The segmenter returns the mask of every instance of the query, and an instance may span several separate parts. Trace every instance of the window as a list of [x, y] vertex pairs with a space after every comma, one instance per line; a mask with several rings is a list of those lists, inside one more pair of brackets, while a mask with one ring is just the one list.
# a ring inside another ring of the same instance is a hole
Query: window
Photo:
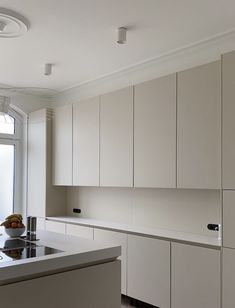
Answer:
[[13, 135], [15, 131], [15, 119], [11, 116], [7, 114], [3, 113], [0, 113], [0, 134], [9, 134]]
[[5, 219], [5, 217], [13, 213], [15, 208], [18, 201], [17, 194], [18, 189], [17, 185], [17, 181], [19, 166], [19, 136], [20, 138], [18, 121], [19, 123], [20, 116], [12, 111], [7, 114], [3, 112], [0, 112], [0, 221]]

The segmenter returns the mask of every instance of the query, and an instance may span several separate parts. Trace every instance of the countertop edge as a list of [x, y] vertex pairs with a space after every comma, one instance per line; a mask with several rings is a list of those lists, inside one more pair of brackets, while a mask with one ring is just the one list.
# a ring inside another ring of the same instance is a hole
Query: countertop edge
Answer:
[[136, 235], [149, 237], [154, 238], [162, 239], [174, 242], [179, 242], [187, 244], [199, 245], [219, 249], [223, 246], [222, 245], [221, 240], [213, 237], [205, 236], [198, 234], [189, 233], [170, 230], [164, 229], [148, 228], [136, 226], [115, 223], [98, 220], [88, 218], [84, 218], [65, 216], [49, 216], [45, 218], [46, 220], [83, 226], [101, 229], [119, 232]]

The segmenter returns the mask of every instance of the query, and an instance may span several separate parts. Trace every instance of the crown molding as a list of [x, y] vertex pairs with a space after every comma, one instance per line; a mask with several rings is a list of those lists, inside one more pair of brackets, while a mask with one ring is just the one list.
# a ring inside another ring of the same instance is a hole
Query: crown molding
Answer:
[[162, 76], [172, 73], [178, 72], [195, 66], [219, 60], [222, 54], [235, 50], [235, 29], [230, 29], [230, 30], [210, 37], [204, 40], [198, 41], [194, 43], [157, 56], [132, 66], [126, 67], [122, 69], [95, 79], [87, 81], [70, 88], [64, 90], [54, 96], [54, 104], [57, 105], [79, 102], [77, 101], [105, 93], [136, 84]]

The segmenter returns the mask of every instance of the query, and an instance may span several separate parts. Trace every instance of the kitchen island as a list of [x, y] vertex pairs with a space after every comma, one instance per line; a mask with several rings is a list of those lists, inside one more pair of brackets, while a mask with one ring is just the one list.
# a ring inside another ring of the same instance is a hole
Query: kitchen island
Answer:
[[4, 234], [4, 230], [1, 228], [0, 245], [0, 296], [1, 306], [5, 305], [10, 308], [28, 308], [30, 307], [39, 308], [43, 307], [48, 308], [76, 307], [83, 308], [120, 308], [121, 304], [121, 277], [120, 261], [116, 259], [121, 255], [121, 249], [119, 246], [103, 244], [90, 240], [44, 231], [38, 231], [37, 236], [40, 240], [34, 242], [37, 246], [37, 248], [27, 243], [24, 248], [13, 249], [14, 243]]

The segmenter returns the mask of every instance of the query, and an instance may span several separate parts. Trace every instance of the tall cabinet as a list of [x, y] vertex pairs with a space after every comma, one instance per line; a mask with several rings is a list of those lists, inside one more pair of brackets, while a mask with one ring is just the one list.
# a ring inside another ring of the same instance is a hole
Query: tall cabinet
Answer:
[[176, 74], [168, 76], [149, 81], [135, 86], [134, 89], [134, 173], [134, 187], [153, 187], [176, 188]]
[[234, 135], [235, 129], [235, 76], [235, 52], [231, 52], [222, 56], [223, 78], [223, 98], [222, 102], [223, 114], [223, 134], [222, 138], [223, 142], [222, 152], [223, 164], [222, 179], [223, 189], [235, 189], [235, 163], [234, 165], [235, 157], [235, 139]]
[[52, 185], [52, 149], [51, 145], [52, 139], [52, 125], [51, 112], [46, 109], [43, 109], [30, 113], [28, 119], [28, 168], [27, 211], [27, 215], [31, 216], [35, 216], [39, 218], [44, 218], [51, 215], [62, 215], [65, 213], [66, 193], [65, 189], [62, 187], [56, 187]]
[[211, 63], [194, 68], [178, 73], [177, 110], [178, 119], [177, 128], [177, 188], [219, 189], [221, 186], [221, 131], [221, 92], [220, 61]]
[[235, 222], [235, 162], [235, 98], [235, 52], [231, 52], [222, 56], [222, 73], [223, 79], [222, 115], [223, 115], [222, 156], [223, 160], [222, 165], [222, 175], [223, 197], [223, 285], [222, 308], [233, 308], [235, 300]]
[[73, 169], [72, 162], [72, 105], [66, 105], [61, 107], [55, 108], [54, 112], [53, 121], [53, 181], [54, 185], [62, 185], [66, 186], [68, 185], [72, 185], [72, 167]]
[[100, 186], [133, 187], [133, 87], [129, 87], [117, 91], [105, 94], [100, 97]]

